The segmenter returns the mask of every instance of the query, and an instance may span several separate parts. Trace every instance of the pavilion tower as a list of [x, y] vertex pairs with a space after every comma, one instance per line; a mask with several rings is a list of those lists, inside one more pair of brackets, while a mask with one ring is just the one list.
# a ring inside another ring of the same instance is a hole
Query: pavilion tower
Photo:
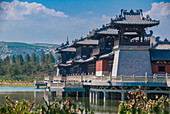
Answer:
[[[132, 9], [129, 13], [125, 10], [121, 10], [121, 15], [120, 15], [114, 19], [111, 19], [111, 22], [109, 26], [107, 27], [115, 28], [119, 30], [118, 34], [119, 34], [118, 38], [114, 42], [114, 46], [113, 48], [115, 53], [114, 55], [113, 68], [112, 72], [112, 76], [129, 76], [133, 75], [140, 76], [144, 76], [147, 71], [148, 76], [149, 75], [153, 75], [152, 74], [151, 66], [149, 49], [150, 47], [150, 41], [145, 39], [145, 28], [155, 26], [159, 24], [159, 21], [153, 20], [148, 16], [145, 18], [143, 17], [142, 10], [137, 10], [135, 13]], [[124, 35], [127, 32], [136, 32], [138, 35], [137, 40], [136, 38], [134, 39], [129, 38]]]

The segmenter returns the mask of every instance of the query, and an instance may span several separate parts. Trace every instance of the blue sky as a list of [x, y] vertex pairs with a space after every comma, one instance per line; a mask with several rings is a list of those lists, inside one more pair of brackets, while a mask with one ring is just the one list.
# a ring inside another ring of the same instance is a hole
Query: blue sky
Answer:
[[80, 38], [82, 36], [86, 36], [91, 29], [101, 27], [102, 25], [110, 22], [110, 18], [120, 14], [120, 9], [128, 9], [126, 10], [134, 9], [134, 10], [138, 9], [142, 9], [145, 15], [149, 14], [152, 19], [156, 19], [160, 20], [160, 26], [151, 28], [154, 32], [154, 36], [159, 36], [163, 39], [166, 38], [170, 39], [169, 27], [170, 21], [169, 22], [170, 14], [170, 0], [159, 1], [161, 0], [18, 0], [8, 0], [6, 1], [1, 1], [0, 6], [0, 41], [14, 41], [30, 43], [56, 43], [60, 44], [60, 43], [65, 41], [68, 35], [70, 42], [74, 39]]

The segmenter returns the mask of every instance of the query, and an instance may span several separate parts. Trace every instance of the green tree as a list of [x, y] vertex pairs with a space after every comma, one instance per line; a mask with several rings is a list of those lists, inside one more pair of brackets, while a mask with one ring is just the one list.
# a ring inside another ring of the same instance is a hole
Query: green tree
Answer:
[[53, 52], [50, 52], [48, 60], [48, 63], [54, 63], [55, 61], [54, 57], [52, 53]]
[[49, 64], [49, 60], [48, 62], [49, 58], [49, 54], [46, 54], [45, 57], [45, 64]]
[[37, 54], [36, 59], [36, 65], [40, 64], [39, 63], [39, 56]]
[[15, 66], [11, 66], [10, 69], [10, 74], [11, 78], [15, 76], [20, 74], [19, 70], [17, 65], [13, 65]]
[[17, 55], [17, 61], [18, 65], [22, 65], [20, 66], [24, 65], [24, 60], [22, 55]]
[[41, 66], [45, 65], [45, 53], [43, 51], [40, 59], [40, 64]]
[[3, 62], [1, 58], [0, 60], [0, 75], [4, 75], [5, 73], [4, 69], [3, 68]]
[[15, 64], [16, 63], [16, 59], [14, 55], [12, 57], [12, 64]]
[[11, 57], [7, 56], [4, 58], [4, 62], [3, 60], [4, 65], [10, 65], [10, 58]]
[[24, 65], [24, 60], [22, 55], [20, 55], [20, 64], [21, 66]]
[[36, 54], [34, 52], [31, 57], [32, 65], [35, 65], [36, 63]]
[[27, 63], [26, 66], [26, 75], [29, 76], [32, 74], [32, 67], [31, 63]]
[[30, 57], [30, 55], [28, 53], [25, 57], [25, 61], [26, 65], [27, 63], [31, 62]]

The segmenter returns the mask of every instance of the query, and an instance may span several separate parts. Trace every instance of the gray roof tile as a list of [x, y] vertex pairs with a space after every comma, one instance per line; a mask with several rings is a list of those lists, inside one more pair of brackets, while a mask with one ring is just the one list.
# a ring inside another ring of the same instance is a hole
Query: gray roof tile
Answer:
[[143, 17], [143, 16], [142, 12], [124, 12], [126, 11], [122, 12], [121, 17], [114, 20], [113, 19], [111, 23], [120, 24], [136, 24], [151, 25], [158, 25], [159, 23], [159, 21], [153, 20], [150, 18], [148, 19]]
[[151, 60], [170, 60], [170, 50], [164, 50], [156, 49], [152, 49], [151, 51], [150, 49], [151, 56]]
[[[102, 29], [95, 32], [97, 34], [105, 34], [118, 35], [118, 31], [120, 30], [113, 28], [108, 28], [106, 29]], [[128, 35], [137, 35], [137, 33], [135, 32], [126, 32], [123, 34]]]
[[69, 45], [69, 47], [73, 47], [77, 45], [98, 45], [98, 40], [84, 39], [83, 40], [77, 41], [76, 41], [73, 43]]
[[78, 44], [91, 45], [98, 45], [98, 40], [89, 40], [85, 39], [87, 40], [80, 41], [75, 44]]
[[64, 49], [59, 50], [61, 51], [64, 52], [75, 52], [76, 50], [76, 49], [72, 47], [68, 47]]

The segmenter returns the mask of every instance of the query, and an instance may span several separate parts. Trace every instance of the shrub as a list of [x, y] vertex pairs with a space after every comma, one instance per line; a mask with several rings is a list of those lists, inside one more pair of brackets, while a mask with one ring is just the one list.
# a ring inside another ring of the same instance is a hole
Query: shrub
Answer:
[[10, 97], [7, 96], [6, 98], [7, 100], [8, 101], [1, 106], [0, 107], [0, 113], [5, 114], [76, 114], [80, 113], [83, 114], [84, 110], [85, 112], [85, 113], [94, 114], [94, 110], [90, 110], [90, 109], [85, 110], [83, 109], [85, 108], [81, 108], [80, 105], [69, 98], [66, 100], [61, 100], [60, 98], [56, 99], [55, 100], [53, 103], [49, 103], [43, 98], [43, 99], [45, 106], [40, 104], [36, 107], [34, 106], [35, 102], [36, 101], [30, 102], [27, 100], [22, 99], [21, 101], [15, 100], [11, 100]]
[[169, 113], [166, 109], [166, 107], [169, 103], [170, 105], [170, 99], [166, 98], [168, 97], [164, 95], [161, 96], [163, 97], [158, 98], [158, 96], [156, 96], [156, 100], [152, 100], [147, 98], [146, 94], [145, 94], [141, 92], [141, 88], [139, 85], [139, 92], [127, 92], [126, 90], [128, 100], [126, 103], [125, 101], [120, 103], [119, 106], [119, 108], [118, 113], [121, 114], [152, 114], [150, 113], [159, 114], [169, 114]]

